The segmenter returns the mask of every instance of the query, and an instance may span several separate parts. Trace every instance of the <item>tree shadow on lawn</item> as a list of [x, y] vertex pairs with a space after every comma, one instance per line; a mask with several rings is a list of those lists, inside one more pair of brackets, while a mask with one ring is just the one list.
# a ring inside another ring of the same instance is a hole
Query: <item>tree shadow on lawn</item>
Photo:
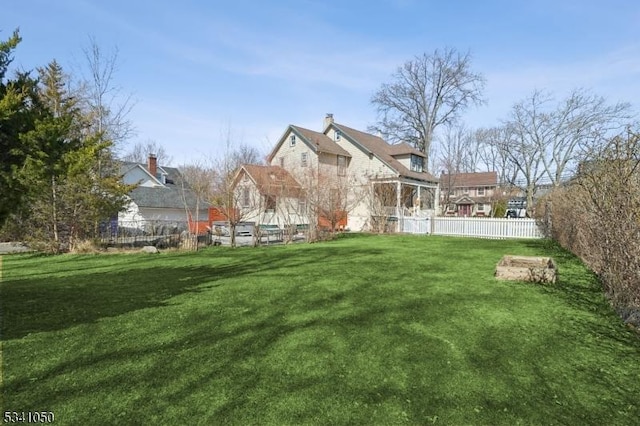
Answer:
[[[207, 415], [220, 421], [236, 418], [259, 422], [261, 418], [251, 418], [252, 413], [258, 416], [265, 411], [264, 404], [290, 400], [295, 405], [298, 394], [304, 402], [313, 400], [314, 404], [289, 407], [286, 411], [293, 412], [301, 422], [323, 417], [322, 402], [326, 406], [336, 395], [352, 400], [375, 404], [413, 399], [411, 390], [381, 385], [374, 393], [368, 382], [353, 383], [349, 379], [349, 370], [355, 366], [334, 364], [335, 358], [348, 362], [360, 350], [359, 345], [371, 327], [387, 326], [389, 317], [409, 315], [408, 311], [414, 310], [413, 300], [391, 305], [383, 301], [373, 305], [364, 303], [338, 315], [317, 315], [293, 321], [291, 313], [301, 315], [326, 303], [322, 294], [312, 295], [301, 301], [299, 292], [294, 286], [278, 296], [275, 310], [265, 302], [261, 306], [264, 315], [254, 315], [250, 322], [227, 318], [228, 326], [212, 327], [211, 321], [196, 323], [173, 341], [161, 342], [152, 339], [137, 347], [121, 351], [112, 346], [105, 346], [106, 352], [66, 360], [52, 366], [38, 375], [39, 388], [29, 399], [32, 406], [59, 406], [93, 392], [124, 394], [150, 390], [144, 409], [134, 399], [118, 401], [119, 407], [110, 406], [106, 399], [97, 409], [87, 408], [73, 419], [77, 424], [100, 417], [103, 421], [117, 420], [116, 414], [125, 411], [136, 412], [143, 418], [151, 415], [170, 416], [190, 408], [201, 411], [206, 407]], [[92, 375], [90, 380], [63, 380], [87, 369], [100, 368], [105, 365], [131, 364], [132, 360], [137, 363], [134, 369], [114, 369], [106, 374]], [[8, 390], [16, 396], [33, 386], [28, 377], [12, 381]], [[364, 283], [340, 294], [338, 299], [360, 300], [360, 294], [368, 289]], [[393, 333], [380, 335], [381, 343], [395, 342], [399, 337]], [[381, 381], [392, 374], [386, 370], [378, 370], [371, 373]], [[326, 339], [336, 335], [331, 330], [337, 331], [339, 340], [347, 347], [336, 346]], [[207, 401], [193, 400], [197, 394], [207, 395]], [[346, 414], [349, 406], [338, 407], [338, 413]], [[222, 395], [228, 396], [212, 407], [212, 402]], [[307, 370], [303, 361], [316, 360]], [[272, 414], [282, 412], [282, 408], [266, 410]], [[369, 352], [375, 346], [375, 342], [367, 342]], [[289, 367], [294, 370], [290, 375], [286, 374]], [[206, 405], [193, 407], [194, 402]], [[380, 360], [387, 357], [380, 352]], [[170, 400], [172, 407], [165, 405]]]
[[[317, 292], [302, 294], [296, 285], [283, 289], [270, 301], [257, 301], [254, 311], [245, 313], [240, 309], [230, 309], [219, 328], [213, 312], [206, 321], [195, 321], [173, 340], [162, 342], [152, 339], [124, 351], [105, 344], [103, 352], [55, 363], [38, 377], [39, 387], [29, 396], [24, 396], [28, 388], [35, 388], [27, 376], [13, 381], [7, 391], [28, 400], [34, 409], [44, 406], [64, 406], [71, 399], [81, 400], [89, 393], [128, 395], [143, 392], [147, 399], [143, 407], [133, 398], [114, 400], [104, 399], [95, 409], [87, 408], [75, 411], [74, 423], [90, 423], [99, 417], [106, 423], [119, 421], [115, 413], [136, 413], [142, 418], [158, 416], [162, 419], [175, 417], [181, 412], [202, 413], [202, 421], [235, 419], [239, 423], [256, 423], [263, 420], [252, 416], [283, 414], [285, 409], [275, 407], [279, 402], [295, 404], [286, 409], [291, 422], [304, 423], [314, 419], [336, 420], [354, 410], [353, 406], [338, 406], [329, 415], [321, 410], [335, 398], [367, 404], [372, 408], [360, 408], [354, 419], [371, 419], [376, 405], [387, 402], [392, 407], [404, 407], [413, 423], [424, 423], [426, 414], [453, 413], [452, 403], [466, 403], [470, 400], [450, 401], [447, 396], [447, 381], [453, 377], [443, 360], [457, 354], [449, 346], [439, 341], [441, 333], [428, 327], [422, 336], [400, 326], [405, 323], [427, 321], [419, 312], [428, 312], [430, 300], [376, 298], [378, 288], [370, 290], [367, 281], [332, 294]], [[82, 274], [77, 279], [89, 283], [95, 278], [99, 284], [68, 283], [70, 278], [42, 279], [30, 281], [27, 297], [38, 298], [39, 308], [53, 310], [73, 305], [71, 313], [56, 318], [55, 312], [47, 314], [54, 323], [36, 322], [37, 311], [30, 309], [22, 319], [33, 324], [34, 331], [56, 330], [138, 309], [164, 305], [171, 297], [217, 285], [233, 285], [218, 280], [303, 265], [310, 262], [332, 261], [334, 265], [348, 261], [345, 256], [366, 256], [380, 254], [374, 249], [325, 247], [318, 245], [299, 251], [246, 251], [231, 263], [216, 266], [164, 267], [119, 272]], [[395, 354], [389, 357], [410, 356], [416, 360], [403, 368], [409, 378], [405, 386], [385, 385], [382, 380], [394, 377], [384, 351], [392, 351], [403, 343], [412, 348], [404, 355]], [[539, 382], [520, 382], [523, 403], [497, 400], [508, 405], [518, 416], [528, 414], [527, 398], [532, 392], [540, 403], [548, 403], [545, 389], [538, 390]], [[496, 370], [505, 366], [505, 358], [488, 344], [485, 356], [478, 359], [481, 366], [494, 359]], [[368, 368], [359, 355], [377, 357], [380, 364], [369, 374], [349, 372], [353, 367]], [[129, 365], [127, 369], [115, 369], [82, 380], [83, 370], [121, 364]], [[460, 300], [444, 298], [438, 312], [453, 311]], [[561, 410], [561, 424], [577, 411], [569, 407]], [[241, 307], [251, 301], [250, 295], [233, 301], [234, 307]], [[430, 373], [429, 368], [438, 369], [431, 361], [442, 363], [443, 374]], [[83, 299], [88, 299], [88, 312], [76, 312]], [[534, 352], [520, 354], [520, 359], [535, 359], [538, 351]], [[33, 331], [18, 328], [13, 339]], [[497, 418], [503, 424], [515, 423], [496, 417], [482, 422], [488, 424]], [[78, 383], [62, 380], [77, 373]], [[344, 311], [331, 307], [345, 300]], [[481, 335], [479, 342], [491, 342], [490, 336]], [[340, 360], [357, 365], [337, 365], [333, 360]], [[502, 416], [502, 405], [491, 410]], [[13, 317], [10, 324], [19, 325], [20, 318]], [[480, 393], [471, 402], [480, 401], [484, 394]], [[12, 293], [12, 304], [21, 299]], [[509, 382], [506, 372], [498, 378]], [[315, 361], [306, 370], [305, 361]], [[50, 288], [42, 297], [39, 290]], [[291, 375], [286, 374], [289, 367], [294, 368]], [[380, 349], [374, 353], [379, 340]]]
[[27, 273], [0, 283], [0, 311], [2, 315], [0, 334], [2, 340], [17, 339], [33, 333], [59, 330], [136, 310], [166, 305], [168, 300], [181, 294], [192, 292], [200, 292], [217, 285], [219, 280], [274, 270], [295, 269], [311, 262], [321, 262], [335, 259], [354, 258], [361, 255], [381, 254], [379, 249], [354, 247], [340, 248], [338, 258], [334, 247], [320, 245], [297, 251], [276, 253], [272, 247], [269, 251], [254, 250], [242, 252], [227, 251], [233, 260], [224, 264], [207, 264], [208, 258], [214, 251], [193, 255], [203, 257], [193, 262], [186, 255], [183, 262], [189, 266], [164, 266], [159, 262], [150, 261], [141, 268], [140, 263], [152, 258], [147, 255], [128, 255], [126, 259], [118, 258], [118, 271], [100, 272], [106, 265], [93, 265], [83, 270], [80, 262], [74, 269], [72, 258], [64, 259], [65, 268], [54, 273], [70, 274], [63, 277], [37, 273]]

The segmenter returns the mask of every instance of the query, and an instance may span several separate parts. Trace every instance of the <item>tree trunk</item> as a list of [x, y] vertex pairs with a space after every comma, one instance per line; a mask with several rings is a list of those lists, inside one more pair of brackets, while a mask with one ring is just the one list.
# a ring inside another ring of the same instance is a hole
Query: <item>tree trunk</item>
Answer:
[[60, 251], [59, 250], [59, 237], [58, 228], [57, 205], [57, 190], [55, 176], [52, 176], [51, 180], [52, 200], [52, 226], [54, 242], [56, 247], [56, 252]]

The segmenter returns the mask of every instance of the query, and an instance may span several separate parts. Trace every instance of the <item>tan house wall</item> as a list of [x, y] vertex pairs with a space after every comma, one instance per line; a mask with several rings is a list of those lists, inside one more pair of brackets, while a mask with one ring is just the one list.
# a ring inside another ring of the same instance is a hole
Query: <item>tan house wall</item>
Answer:
[[479, 193], [479, 187], [459, 187], [454, 189], [454, 195], [457, 196], [467, 195], [473, 197], [483, 197], [481, 196], [489, 197], [494, 196], [496, 192], [496, 187], [486, 186], [484, 194]]
[[371, 214], [372, 192], [370, 179], [381, 178], [393, 178], [397, 177], [397, 173], [380, 160], [375, 155], [369, 155], [353, 144], [344, 135], [336, 141], [334, 128], [330, 128], [326, 134], [330, 138], [351, 155], [347, 175], [353, 182], [354, 188], [353, 195], [359, 199], [353, 203], [354, 207], [348, 216], [348, 228], [354, 231], [359, 231], [364, 230], [368, 227]]
[[[290, 146], [290, 136], [294, 134], [290, 128], [286, 133], [284, 141], [271, 160], [270, 164], [276, 166], [281, 166], [288, 171], [300, 169], [302, 164], [302, 153], [307, 153], [308, 167], [315, 167], [317, 164], [317, 156], [313, 151], [301, 138], [296, 135], [296, 143], [294, 147]], [[284, 163], [281, 162], [283, 158]]]
[[[277, 225], [282, 228], [288, 225], [308, 224], [308, 218], [305, 212], [301, 211], [299, 207], [299, 201], [296, 197], [276, 196], [276, 208], [271, 211], [265, 211], [266, 207], [266, 202], [263, 195], [259, 192], [254, 182], [245, 173], [240, 179], [234, 193], [235, 200], [242, 214], [242, 221], [247, 222], [254, 222], [259, 225]], [[249, 190], [249, 206], [243, 206], [243, 193], [245, 187]]]

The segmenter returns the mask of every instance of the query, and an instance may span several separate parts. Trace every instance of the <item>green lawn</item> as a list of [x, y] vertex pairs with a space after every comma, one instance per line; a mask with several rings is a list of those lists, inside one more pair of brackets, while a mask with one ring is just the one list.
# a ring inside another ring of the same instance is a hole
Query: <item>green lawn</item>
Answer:
[[[243, 249], [213, 248], [194, 253], [33, 256], [4, 256], [1, 287], [3, 380], [3, 411], [54, 411], [57, 424], [352, 424], [549, 425], [556, 424], [631, 425], [640, 423], [640, 340], [622, 325], [601, 294], [596, 279], [574, 257], [545, 241], [501, 241], [431, 237], [358, 235], [326, 243]], [[559, 281], [554, 287], [494, 280], [494, 266], [504, 254], [552, 255], [559, 265]]]

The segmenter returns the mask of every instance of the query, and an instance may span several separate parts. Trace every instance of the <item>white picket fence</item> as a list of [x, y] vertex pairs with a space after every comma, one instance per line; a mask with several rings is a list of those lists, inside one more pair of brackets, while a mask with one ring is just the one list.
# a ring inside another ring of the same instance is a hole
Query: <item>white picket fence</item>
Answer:
[[406, 217], [400, 219], [402, 232], [408, 233], [474, 237], [497, 239], [520, 238], [542, 238], [543, 236], [535, 219], [478, 218], [470, 217], [441, 217], [419, 218]]

